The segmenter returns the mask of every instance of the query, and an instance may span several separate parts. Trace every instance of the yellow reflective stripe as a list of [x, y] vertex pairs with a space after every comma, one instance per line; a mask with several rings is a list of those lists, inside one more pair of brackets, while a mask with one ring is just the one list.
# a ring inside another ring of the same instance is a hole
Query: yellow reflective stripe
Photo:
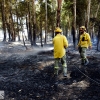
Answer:
[[63, 64], [63, 67], [67, 67], [67, 65], [65, 64]]
[[54, 67], [55, 69], [59, 69], [59, 67]]
[[82, 58], [84, 60], [87, 58]]

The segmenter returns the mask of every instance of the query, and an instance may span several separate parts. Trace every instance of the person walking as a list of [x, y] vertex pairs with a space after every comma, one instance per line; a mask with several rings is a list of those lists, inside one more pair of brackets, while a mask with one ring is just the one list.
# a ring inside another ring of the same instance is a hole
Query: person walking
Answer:
[[86, 54], [86, 50], [88, 49], [88, 46], [91, 50], [92, 46], [90, 35], [86, 32], [86, 30], [85, 26], [81, 26], [79, 30], [80, 32], [80, 36], [78, 44], [78, 47], [81, 59], [81, 63], [82, 65], [86, 65], [89, 64], [89, 61]]
[[54, 53], [54, 57], [55, 61], [54, 66], [54, 74], [58, 75], [59, 68], [59, 64], [60, 60], [63, 67], [63, 76], [66, 77], [67, 77], [67, 68], [66, 55], [66, 49], [68, 46], [68, 42], [67, 38], [63, 35], [62, 34], [61, 35], [62, 31], [59, 27], [56, 27], [55, 31], [54, 29], [55, 35], [55, 37], [53, 39]]

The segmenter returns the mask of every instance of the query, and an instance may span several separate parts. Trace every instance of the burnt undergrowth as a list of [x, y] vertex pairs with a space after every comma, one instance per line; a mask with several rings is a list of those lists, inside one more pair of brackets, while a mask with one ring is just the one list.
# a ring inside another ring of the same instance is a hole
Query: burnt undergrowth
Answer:
[[91, 56], [89, 57], [90, 63], [88, 66], [82, 66], [78, 60], [79, 59], [79, 55], [69, 53], [68, 55], [69, 57], [67, 58], [68, 64], [68, 71], [69, 77], [67, 78], [63, 78], [62, 76], [62, 72], [56, 77], [53, 73], [54, 69], [53, 68], [54, 64], [53, 53], [52, 51], [42, 51], [44, 52], [40, 52], [36, 55], [27, 55], [26, 57], [20, 56], [16, 54], [12, 54], [12, 55], [4, 59], [4, 57], [2, 58], [0, 58], [0, 90], [4, 90], [5, 92], [5, 100], [9, 100], [12, 98], [15, 100], [75, 100], [98, 100], [100, 99], [99, 94], [100, 96], [100, 85], [99, 87], [100, 79], [100, 72], [99, 59], [95, 57]]

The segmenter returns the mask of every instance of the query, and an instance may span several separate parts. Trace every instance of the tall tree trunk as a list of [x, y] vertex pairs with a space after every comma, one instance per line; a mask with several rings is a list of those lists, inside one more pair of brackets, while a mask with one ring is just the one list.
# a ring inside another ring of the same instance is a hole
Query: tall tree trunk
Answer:
[[35, 0], [33, 0], [33, 45], [36, 45], [36, 11], [35, 4]]
[[10, 17], [11, 29], [10, 27], [11, 31], [12, 41], [15, 41], [15, 37], [16, 39], [15, 35], [15, 31], [13, 18], [11, 10], [10, 11]]
[[29, 25], [28, 29], [28, 33], [29, 31], [28, 36], [31, 43], [31, 46], [33, 46], [33, 40], [32, 36], [33, 38], [32, 31], [31, 18], [31, 17], [30, 4], [30, 2], [28, 2], [28, 27]]
[[13, 18], [12, 14], [12, 10], [11, 1], [9, 0], [8, 3], [9, 4], [8, 7], [8, 11], [9, 11], [7, 15], [6, 13], [6, 21], [7, 27], [9, 34], [9, 41], [15, 41], [15, 31]]
[[26, 14], [26, 25], [27, 31], [28, 41], [29, 39], [29, 33], [28, 35], [29, 31], [29, 29], [28, 18]]
[[56, 26], [58, 27], [62, 26], [60, 24], [60, 18], [61, 8], [62, 0], [57, 0], [58, 4], [57, 13], [57, 21]]
[[99, 47], [100, 37], [100, 26], [99, 24], [99, 29], [97, 39], [97, 51], [99, 51]]
[[[43, 47], [42, 38], [42, 18], [41, 17], [42, 11], [40, 11], [40, 36], [41, 47]], [[42, 9], [42, 5], [40, 3], [40, 10]]]
[[18, 36], [18, 41], [21, 41], [19, 32], [18, 21], [18, 16], [17, 18], [17, 30], [18, 34], [17, 32]]
[[45, 11], [46, 9], [45, 16], [45, 39], [44, 43], [46, 44], [47, 40], [47, 0], [45, 0]]
[[30, 41], [31, 40], [30, 33], [30, 29], [29, 31], [30, 27], [30, 13], [29, 2], [27, 2], [28, 14], [26, 16], [26, 24], [28, 36], [28, 40]]
[[42, 38], [42, 21], [40, 17], [40, 37], [41, 47], [43, 47]]
[[[54, 26], [55, 19], [53, 19], [52, 22], [52, 38], [54, 38], [54, 28], [55, 24]], [[57, 16], [56, 15], [54, 12], [55, 9], [54, 8], [55, 3], [54, 0], [52, 0], [52, 8], [53, 16]]]
[[4, 36], [3, 41], [6, 41], [6, 27], [5, 22], [6, 24], [5, 17], [5, 0], [3, 0], [3, 2], [1, 4], [1, 12], [2, 18], [3, 28]]
[[[97, 16], [100, 6], [100, 1], [99, 3], [95, 14], [95, 18], [97, 18]], [[93, 22], [92, 31], [92, 35], [94, 39], [94, 30], [95, 22]]]
[[[21, 41], [20, 38], [19, 30], [18, 23], [19, 25], [18, 20], [18, 16], [16, 16], [17, 18], [17, 29], [18, 41]], [[18, 9], [16, 4], [16, 15], [18, 15]], [[17, 5], [17, 2], [16, 3]]]
[[74, 16], [72, 24], [72, 31], [73, 41], [74, 49], [76, 45], [76, 0], [73, 0], [73, 7], [74, 15], [73, 13]]
[[91, 4], [91, 0], [87, 0], [87, 9], [86, 18], [85, 25], [87, 29], [87, 32], [89, 32], [89, 27], [90, 15], [90, 10]]

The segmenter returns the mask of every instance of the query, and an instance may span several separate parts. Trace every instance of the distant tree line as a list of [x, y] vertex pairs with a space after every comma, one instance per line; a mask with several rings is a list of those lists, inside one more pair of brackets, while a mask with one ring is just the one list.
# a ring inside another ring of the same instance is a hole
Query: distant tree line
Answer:
[[[97, 45], [97, 51], [100, 39], [100, 0], [0, 0], [0, 15], [1, 29], [3, 30], [4, 36], [3, 41], [6, 41], [7, 39], [7, 32], [9, 35], [9, 41], [16, 41], [16, 37], [18, 37], [19, 42], [20, 40], [20, 30], [23, 34], [23, 35], [24, 36], [24, 26], [26, 26], [28, 37], [25, 38], [29, 41], [31, 41], [30, 42], [32, 46], [36, 45], [36, 38], [39, 36], [41, 40], [41, 46], [43, 45], [42, 36], [42, 30], [45, 30], [45, 39], [44, 44], [48, 43], [47, 42], [47, 37], [48, 33], [51, 33], [52, 37], [54, 37], [54, 31], [55, 27], [59, 26], [60, 27], [63, 29], [63, 35], [64, 33], [67, 37], [68, 35], [70, 30], [73, 37], [73, 44], [75, 48], [76, 42], [77, 38], [78, 40], [79, 34], [79, 27], [82, 25], [86, 26], [87, 31], [93, 39], [94, 36], [97, 36], [98, 40]], [[23, 39], [25, 41], [24, 37], [23, 36]]]

